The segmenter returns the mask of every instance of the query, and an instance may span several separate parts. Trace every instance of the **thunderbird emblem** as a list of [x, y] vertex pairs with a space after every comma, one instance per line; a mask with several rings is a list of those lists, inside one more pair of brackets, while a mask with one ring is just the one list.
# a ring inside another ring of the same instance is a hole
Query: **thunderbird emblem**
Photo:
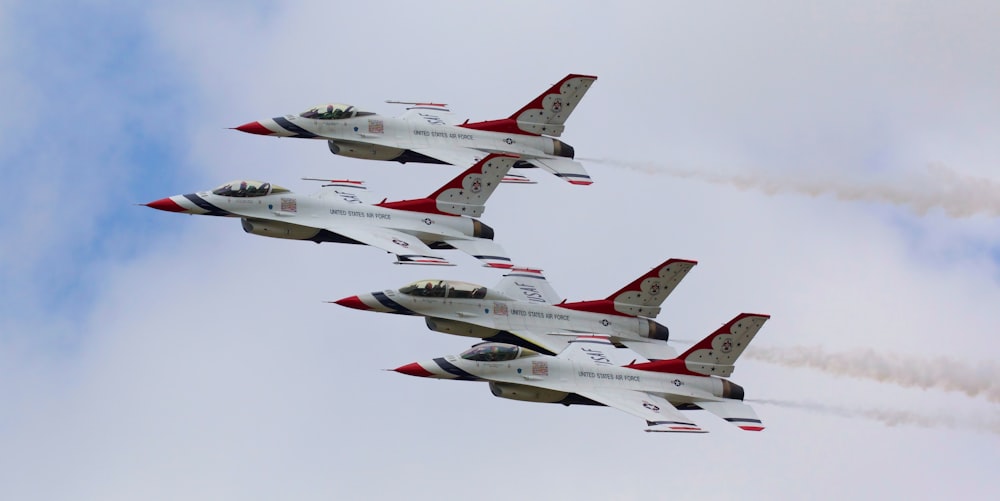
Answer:
[[552, 104], [551, 108], [553, 112], [558, 113], [560, 112], [562, 108], [562, 104], [561, 99], [556, 98]]
[[731, 352], [733, 346], [733, 342], [732, 339], [728, 339], [724, 340], [721, 347], [721, 351], [725, 353], [727, 353]]

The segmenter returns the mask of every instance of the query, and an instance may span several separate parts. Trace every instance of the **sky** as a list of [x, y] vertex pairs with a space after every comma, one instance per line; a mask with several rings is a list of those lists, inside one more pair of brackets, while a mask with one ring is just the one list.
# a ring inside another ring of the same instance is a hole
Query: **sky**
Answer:
[[[0, 123], [0, 163], [10, 203], [0, 223], [0, 497], [7, 499], [437, 499], [444, 495], [565, 499], [731, 498], [997, 498], [1000, 490], [992, 479], [1000, 460], [1000, 367], [997, 360], [1000, 293], [1000, 93], [1000, 9], [995, 2], [630, 2], [234, 2], [0, 2], [0, 106], [10, 118]], [[475, 121], [506, 117], [570, 72], [600, 77], [574, 112], [561, 139], [574, 146], [596, 183], [581, 188], [539, 171], [523, 171], [538, 184], [500, 186], [482, 217], [517, 263], [542, 269], [556, 290], [571, 300], [601, 299], [671, 256], [700, 261], [664, 305], [660, 317], [682, 350], [742, 311], [772, 315], [733, 373], [768, 429], [745, 433], [707, 413], [691, 413], [708, 435], [644, 434], [644, 423], [614, 409], [525, 403], [493, 398], [485, 384], [409, 378], [383, 369], [463, 351], [472, 340], [428, 331], [421, 319], [344, 309], [327, 301], [432, 277], [492, 285], [500, 275], [457, 252], [451, 268], [395, 266], [390, 256], [372, 248], [275, 240], [245, 234], [236, 220], [168, 214], [137, 205], [167, 196], [204, 190], [238, 178], [263, 179], [304, 193], [316, 187], [301, 177], [349, 177], [397, 199], [425, 196], [459, 172], [451, 166], [383, 163], [331, 156], [323, 142], [244, 135], [231, 127], [333, 101], [388, 115], [402, 111], [384, 100], [434, 100]]]

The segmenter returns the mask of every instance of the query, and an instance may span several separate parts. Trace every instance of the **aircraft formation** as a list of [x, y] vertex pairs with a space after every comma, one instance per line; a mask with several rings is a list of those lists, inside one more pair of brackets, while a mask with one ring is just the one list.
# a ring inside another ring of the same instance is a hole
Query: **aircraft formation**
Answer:
[[669, 329], [655, 320], [663, 303], [697, 262], [685, 259], [668, 259], [602, 299], [569, 302], [554, 291], [541, 270], [519, 266], [495, 240], [495, 230], [479, 220], [487, 201], [501, 183], [532, 183], [528, 177], [511, 173], [512, 168], [539, 167], [577, 186], [593, 183], [571, 146], [559, 140], [568, 118], [597, 77], [571, 73], [507, 118], [477, 122], [457, 121], [444, 103], [388, 101], [409, 106], [400, 117], [387, 117], [338, 103], [315, 106], [299, 114], [254, 121], [234, 128], [249, 134], [326, 140], [331, 154], [381, 161], [452, 164], [465, 170], [424, 198], [394, 199], [369, 192], [363, 182], [346, 179], [305, 179], [322, 182], [318, 192], [302, 196], [271, 182], [238, 179], [208, 191], [171, 196], [145, 204], [161, 211], [239, 218], [245, 232], [272, 238], [367, 245], [396, 255], [395, 264], [450, 265], [451, 250], [462, 251], [487, 267], [505, 270], [497, 285], [490, 287], [452, 280], [432, 279], [416, 281], [398, 289], [359, 294], [334, 301], [338, 305], [359, 310], [424, 317], [428, 330], [482, 340], [464, 352], [400, 366], [394, 371], [411, 376], [487, 382], [496, 397], [532, 402], [609, 406], [646, 420], [646, 431], [705, 433], [683, 410], [705, 410], [747, 431], [760, 431], [765, 427], [744, 399], [744, 388], [728, 380], [736, 360], [769, 317], [744, 312], [679, 355], [669, 341]]

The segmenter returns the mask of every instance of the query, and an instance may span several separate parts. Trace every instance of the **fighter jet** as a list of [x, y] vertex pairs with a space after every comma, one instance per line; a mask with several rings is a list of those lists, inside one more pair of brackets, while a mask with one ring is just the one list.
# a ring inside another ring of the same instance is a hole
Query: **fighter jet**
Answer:
[[493, 395], [503, 398], [532, 402], [610, 406], [646, 420], [649, 432], [707, 433], [680, 410], [703, 409], [747, 431], [759, 431], [765, 428], [751, 407], [743, 402], [744, 388], [726, 379], [733, 372], [735, 361], [770, 316], [743, 313], [679, 356], [670, 360], [648, 361], [626, 348], [616, 348], [608, 337], [600, 336], [581, 336], [576, 338], [557, 356], [543, 355], [515, 345], [488, 342], [478, 344], [458, 356], [447, 356], [395, 368], [396, 372], [413, 376], [488, 382]]
[[[250, 122], [234, 129], [253, 134], [326, 140], [333, 154], [355, 158], [386, 161], [448, 164], [464, 166], [477, 162], [489, 153], [510, 153], [522, 158], [514, 167], [540, 167], [574, 184], [587, 185], [592, 183], [582, 164], [574, 160], [575, 148], [557, 139], [565, 129], [564, 123], [597, 77], [574, 74], [570, 74], [506, 119], [459, 123], [444, 103], [386, 101], [390, 103], [410, 105], [402, 115], [394, 118], [360, 110], [351, 105], [336, 103], [318, 105], [298, 114]], [[532, 182], [525, 177], [512, 175], [505, 182]]]
[[689, 260], [669, 259], [602, 300], [569, 302], [559, 297], [538, 269], [514, 268], [493, 288], [451, 280], [419, 280], [399, 289], [356, 295], [334, 301], [339, 305], [356, 309], [388, 313], [423, 316], [429, 329], [440, 332], [518, 345], [541, 353], [553, 355], [563, 350], [572, 339], [582, 334], [606, 335], [615, 343], [629, 347], [650, 359], [661, 359], [675, 356], [676, 352], [666, 343], [669, 337], [668, 328], [651, 319], [659, 314], [661, 304], [696, 263]]
[[494, 230], [477, 219], [485, 209], [484, 204], [517, 159], [510, 156], [493, 154], [486, 157], [427, 197], [419, 199], [394, 201], [369, 193], [361, 181], [331, 180], [320, 192], [310, 195], [298, 195], [280, 186], [258, 181], [233, 181], [208, 192], [178, 195], [148, 203], [148, 207], [171, 212], [242, 218], [242, 227], [247, 233], [278, 238], [369, 245], [396, 254], [398, 264], [452, 265], [438, 252], [443, 249], [458, 249], [482, 261], [485, 266], [508, 269], [512, 267], [511, 260], [499, 244], [493, 242]]

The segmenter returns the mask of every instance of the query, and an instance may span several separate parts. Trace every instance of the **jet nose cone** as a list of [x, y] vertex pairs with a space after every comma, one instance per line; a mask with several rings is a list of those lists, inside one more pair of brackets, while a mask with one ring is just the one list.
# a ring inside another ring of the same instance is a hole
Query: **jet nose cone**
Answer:
[[351, 297], [346, 297], [339, 300], [335, 301], [335, 303], [342, 306], [360, 310], [371, 310], [371, 308], [364, 303], [358, 296], [349, 296]]
[[431, 377], [434, 375], [425, 369], [418, 363], [411, 363], [397, 368], [393, 371], [403, 374], [420, 377]]
[[179, 205], [170, 198], [169, 197], [161, 199], [145, 204], [148, 207], [164, 211], [173, 212], [188, 212], [184, 208]]
[[273, 131], [270, 130], [265, 127], [258, 121], [254, 121], [242, 125], [235, 128], [237, 130], [247, 133], [262, 135], [272, 135]]

